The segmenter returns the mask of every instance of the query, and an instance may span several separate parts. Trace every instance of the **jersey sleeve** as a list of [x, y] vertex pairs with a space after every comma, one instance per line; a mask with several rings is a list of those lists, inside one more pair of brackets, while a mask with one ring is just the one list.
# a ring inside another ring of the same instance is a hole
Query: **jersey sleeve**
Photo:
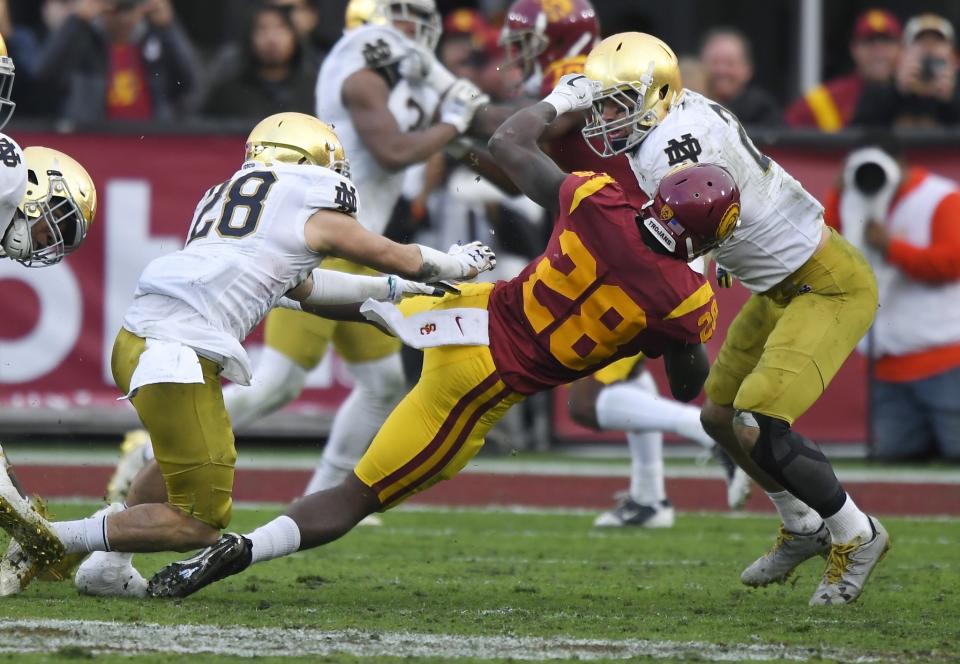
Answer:
[[696, 280], [702, 283], [692, 293], [678, 303], [670, 313], [665, 317], [664, 321], [671, 333], [672, 338], [688, 345], [706, 343], [716, 331], [719, 310], [717, 301], [710, 283], [702, 278]]
[[331, 170], [317, 166], [318, 173], [305, 196], [304, 204], [311, 212], [329, 209], [348, 214], [356, 218], [359, 213], [359, 196], [356, 186], [348, 179]]

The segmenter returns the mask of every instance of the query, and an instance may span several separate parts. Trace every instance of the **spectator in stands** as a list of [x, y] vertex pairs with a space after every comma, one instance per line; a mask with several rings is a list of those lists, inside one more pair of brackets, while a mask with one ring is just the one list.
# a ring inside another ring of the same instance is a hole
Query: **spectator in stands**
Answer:
[[912, 459], [937, 455], [960, 462], [960, 306], [960, 184], [907, 164], [889, 138], [884, 142], [855, 150], [847, 159], [839, 189], [827, 195], [826, 221], [863, 249], [877, 276], [880, 306], [874, 325], [867, 337], [866, 350], [875, 362], [871, 378], [870, 414], [874, 457], [885, 460]]
[[726, 107], [745, 125], [763, 125], [770, 126], [782, 124], [782, 112], [777, 102], [771, 94], [750, 84], [753, 77], [753, 62], [750, 44], [745, 35], [735, 28], [721, 27], [709, 31], [703, 41], [700, 54], [706, 77], [706, 95]]
[[211, 90], [203, 111], [205, 115], [219, 117], [241, 117], [255, 120], [277, 112], [296, 111], [310, 114], [314, 113], [314, 90], [317, 72], [306, 61], [290, 12], [271, 4], [263, 4], [253, 13], [248, 34], [243, 46], [244, 50], [241, 66], [233, 75], [214, 86]]
[[289, 12], [301, 46], [306, 66], [313, 68], [315, 75], [319, 70], [320, 65], [328, 49], [324, 46], [319, 37], [318, 28], [320, 21], [320, 12], [315, 0], [270, 0], [270, 4], [284, 9]]
[[786, 112], [786, 121], [789, 126], [815, 128], [828, 132], [837, 132], [851, 122], [866, 81], [886, 86], [891, 80], [897, 65], [902, 34], [902, 27], [899, 20], [890, 12], [880, 9], [870, 9], [859, 16], [855, 23], [850, 46], [850, 53], [854, 63], [854, 72], [831, 79], [813, 88], [789, 107]]
[[896, 71], [895, 80], [891, 83], [866, 85], [851, 124], [872, 126], [927, 127], [948, 126], [960, 123], [960, 88], [957, 84], [958, 74], [957, 56], [954, 51], [955, 35], [953, 26], [946, 18], [932, 14], [923, 14], [910, 19], [904, 29], [904, 50]]
[[91, 122], [107, 120], [164, 121], [173, 119], [179, 111], [179, 105], [195, 86], [198, 70], [192, 46], [176, 19], [170, 0], [77, 0], [71, 7], [71, 12], [59, 28], [49, 34], [37, 59], [35, 72], [37, 83], [47, 89], [62, 90], [65, 96], [49, 95], [49, 102], [63, 101], [61, 107], [49, 109], [64, 119], [76, 122]]

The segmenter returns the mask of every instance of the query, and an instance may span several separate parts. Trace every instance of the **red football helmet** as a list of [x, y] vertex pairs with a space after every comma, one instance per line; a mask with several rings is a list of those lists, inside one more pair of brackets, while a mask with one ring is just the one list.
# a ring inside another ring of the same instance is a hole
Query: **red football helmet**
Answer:
[[594, 8], [589, 0], [515, 0], [508, 10], [499, 41], [505, 52], [505, 59], [508, 64], [518, 64], [522, 67], [524, 79], [528, 78], [539, 68], [542, 73], [552, 62], [579, 55], [587, 55], [599, 40], [600, 29]]
[[727, 170], [715, 164], [702, 163], [679, 168], [667, 174], [660, 182], [654, 196], [642, 209], [643, 224], [670, 253], [688, 262], [720, 245], [730, 237], [740, 221], [740, 190]]

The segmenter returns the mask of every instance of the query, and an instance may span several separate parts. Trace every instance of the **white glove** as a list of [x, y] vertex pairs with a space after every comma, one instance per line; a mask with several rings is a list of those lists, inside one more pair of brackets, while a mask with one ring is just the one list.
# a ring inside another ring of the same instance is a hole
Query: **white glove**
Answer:
[[387, 279], [389, 291], [388, 299], [395, 303], [402, 300], [404, 296], [427, 295], [437, 297], [443, 297], [444, 291], [437, 287], [419, 282], [409, 280], [393, 275], [388, 275]]
[[422, 258], [422, 271], [420, 276], [426, 281], [433, 282], [448, 280], [457, 280], [472, 279], [480, 273], [492, 269], [496, 264], [495, 254], [490, 248], [477, 241], [464, 245], [455, 244], [445, 253], [424, 245], [418, 245]]
[[490, 98], [485, 94], [473, 83], [465, 79], [457, 79], [455, 83], [446, 91], [440, 105], [440, 122], [450, 124], [456, 128], [459, 133], [465, 133], [477, 110], [482, 106], [490, 103]]
[[601, 84], [588, 78], [582, 74], [566, 74], [560, 78], [555, 88], [542, 101], [551, 104], [556, 110], [558, 116], [569, 112], [586, 110], [591, 107], [594, 94], [600, 90]]
[[413, 43], [407, 53], [398, 63], [398, 69], [401, 77], [411, 83], [427, 85], [442, 96], [457, 81], [456, 77], [445, 67], [441, 64], [433, 51], [418, 43]]
[[451, 246], [447, 253], [459, 261], [463, 267], [462, 278], [466, 278], [474, 268], [477, 274], [491, 270], [496, 266], [496, 259], [495, 254], [489, 246], [485, 245], [478, 241], [475, 241], [464, 245], [456, 244]]

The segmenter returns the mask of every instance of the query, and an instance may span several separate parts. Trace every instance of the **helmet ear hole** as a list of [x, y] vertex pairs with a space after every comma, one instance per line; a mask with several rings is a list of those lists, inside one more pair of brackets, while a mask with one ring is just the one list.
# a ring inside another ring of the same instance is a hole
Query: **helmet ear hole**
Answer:
[[669, 91], [669, 85], [664, 84], [666, 85], [661, 86], [660, 90], [659, 91], [659, 96], [660, 100], [664, 100], [666, 97]]

